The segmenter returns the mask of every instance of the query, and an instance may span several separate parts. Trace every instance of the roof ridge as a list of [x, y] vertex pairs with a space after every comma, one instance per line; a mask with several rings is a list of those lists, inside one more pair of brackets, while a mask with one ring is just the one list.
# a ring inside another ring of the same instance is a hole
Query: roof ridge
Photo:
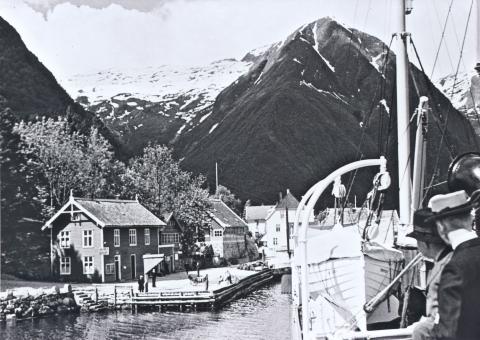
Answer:
[[139, 203], [139, 204], [141, 203], [136, 200], [129, 200], [110, 198], [92, 198], [94, 199], [78, 197], [73, 197], [74, 200], [89, 201], [94, 201], [111, 202], [126, 203], [124, 202], [131, 203]]

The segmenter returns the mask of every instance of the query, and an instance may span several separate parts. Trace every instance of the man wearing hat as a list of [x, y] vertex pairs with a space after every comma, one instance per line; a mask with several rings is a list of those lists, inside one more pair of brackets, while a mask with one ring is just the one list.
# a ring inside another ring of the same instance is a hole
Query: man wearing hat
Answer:
[[475, 191], [470, 199], [465, 191], [461, 190], [445, 195], [439, 195], [432, 197], [429, 203], [433, 213], [431, 220], [435, 220], [440, 237], [453, 248], [453, 255], [442, 271], [438, 291], [439, 319], [433, 330], [434, 339], [449, 340], [469, 340], [480, 339], [480, 240], [472, 230], [473, 217], [472, 209], [477, 206], [479, 195]]
[[432, 339], [432, 335], [434, 324], [438, 314], [438, 298], [437, 294], [441, 273], [444, 267], [449, 261], [452, 254], [451, 249], [442, 239], [439, 235], [436, 226], [431, 209], [421, 209], [414, 212], [413, 221], [414, 230], [406, 236], [412, 237], [417, 240], [418, 249], [426, 259], [430, 259], [434, 261], [434, 265], [428, 276], [427, 283], [426, 314], [427, 317], [422, 319], [413, 325], [413, 340], [417, 340]]

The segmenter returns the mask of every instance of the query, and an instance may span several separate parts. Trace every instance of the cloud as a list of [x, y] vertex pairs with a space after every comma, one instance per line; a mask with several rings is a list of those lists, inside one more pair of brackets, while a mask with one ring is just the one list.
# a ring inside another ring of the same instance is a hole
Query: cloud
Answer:
[[34, 10], [40, 13], [47, 19], [49, 13], [53, 11], [55, 7], [63, 4], [70, 4], [78, 7], [85, 6], [96, 9], [103, 9], [108, 7], [113, 4], [118, 5], [127, 10], [135, 10], [146, 13], [161, 9], [165, 4], [175, 0], [24, 0], [25, 3]]

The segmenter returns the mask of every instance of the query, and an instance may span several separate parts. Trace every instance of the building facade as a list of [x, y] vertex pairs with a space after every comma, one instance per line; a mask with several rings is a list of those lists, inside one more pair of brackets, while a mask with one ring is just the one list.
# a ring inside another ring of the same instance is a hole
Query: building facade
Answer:
[[134, 280], [140, 275], [144, 275], [144, 264], [143, 255], [148, 254], [158, 254], [160, 242], [160, 230], [165, 227], [164, 223], [136, 200], [96, 199], [84, 199], [71, 196], [68, 202], [43, 226], [42, 230], [49, 229], [51, 238], [51, 267], [53, 276], [62, 281], [82, 281], [109, 282]]
[[164, 262], [159, 265], [159, 270], [165, 271], [170, 273], [183, 270], [184, 268], [184, 260], [181, 243], [182, 237], [184, 230], [184, 226], [180, 220], [172, 213], [168, 213], [163, 216], [163, 219], [166, 225], [160, 232], [160, 238], [159, 253], [164, 255]]
[[[265, 252], [267, 257], [282, 256], [276, 253], [287, 253], [288, 243], [289, 243], [291, 252], [293, 248], [293, 236], [294, 232], [293, 227], [295, 218], [299, 204], [299, 202], [291, 193], [288, 189], [285, 197], [281, 198], [275, 207], [271, 210], [266, 218], [266, 232], [262, 240]], [[287, 242], [287, 222], [289, 227], [289, 242]], [[313, 214], [308, 221], [313, 223], [314, 219]], [[303, 216], [301, 212], [301, 220]]]
[[260, 206], [245, 206], [245, 218], [247, 225], [248, 223], [248, 228], [252, 235], [256, 239], [260, 238], [266, 234], [266, 219], [269, 214], [275, 209], [275, 205], [262, 205]]
[[205, 236], [205, 243], [212, 246], [215, 256], [229, 260], [239, 260], [248, 256], [247, 251], [247, 237], [248, 225], [222, 201], [218, 199], [211, 199], [211, 203], [212, 207], [209, 212], [210, 219], [210, 226], [209, 231]]

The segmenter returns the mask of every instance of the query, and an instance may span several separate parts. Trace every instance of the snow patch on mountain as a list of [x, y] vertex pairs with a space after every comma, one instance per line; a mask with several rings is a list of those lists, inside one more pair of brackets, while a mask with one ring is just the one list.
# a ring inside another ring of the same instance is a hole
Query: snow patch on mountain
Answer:
[[134, 68], [118, 70], [113, 68], [89, 74], [75, 74], [63, 81], [62, 85], [72, 97], [87, 96], [92, 103], [112, 98], [125, 100], [132, 96], [151, 101], [159, 101], [173, 95], [192, 91], [210, 98], [214, 98], [218, 92], [230, 84], [249, 69], [250, 63], [229, 59], [214, 62], [204, 67], [190, 67], [182, 66], [178, 67], [164, 65], [156, 67]]
[[319, 47], [319, 43], [317, 33], [317, 28], [318, 22], [315, 22], [314, 26], [312, 27], [312, 31], [314, 42], [313, 48], [315, 52], [316, 52], [329, 68], [332, 72], [335, 72], [335, 69], [330, 63], [320, 52]]

